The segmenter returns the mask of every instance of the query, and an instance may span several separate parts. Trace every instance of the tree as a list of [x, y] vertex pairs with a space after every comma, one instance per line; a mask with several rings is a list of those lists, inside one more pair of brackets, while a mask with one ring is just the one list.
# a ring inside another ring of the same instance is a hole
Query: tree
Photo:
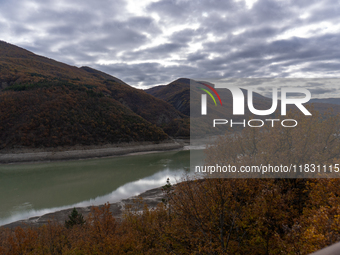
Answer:
[[67, 228], [71, 228], [75, 225], [82, 225], [86, 222], [83, 217], [84, 216], [75, 209], [77, 208], [73, 208], [73, 209], [70, 215], [69, 216], [69, 220], [65, 221], [65, 225]]
[[[295, 119], [299, 124], [293, 128], [287, 128], [280, 125], [276, 125], [272, 127], [268, 125], [261, 128], [252, 128], [248, 127], [237, 133], [232, 133], [228, 132], [210, 145], [206, 151], [206, 165], [233, 165], [238, 169], [242, 166], [278, 166], [282, 165], [287, 166], [297, 166], [296, 172], [292, 171], [289, 173], [275, 173], [271, 175], [259, 173], [236, 173], [232, 175], [230, 173], [219, 175], [214, 175], [211, 177], [237, 177], [241, 178], [258, 177], [264, 178], [268, 177], [281, 178], [299, 178], [308, 177], [306, 178], [321, 177], [317, 171], [313, 173], [304, 171], [300, 172], [299, 166], [307, 164], [321, 165], [332, 164], [340, 157], [340, 117], [329, 114], [322, 116], [316, 111], [310, 110], [313, 116], [305, 116], [298, 112], [289, 112], [286, 119]], [[333, 174], [322, 175], [329, 177], [337, 177], [338, 174], [333, 172]]]

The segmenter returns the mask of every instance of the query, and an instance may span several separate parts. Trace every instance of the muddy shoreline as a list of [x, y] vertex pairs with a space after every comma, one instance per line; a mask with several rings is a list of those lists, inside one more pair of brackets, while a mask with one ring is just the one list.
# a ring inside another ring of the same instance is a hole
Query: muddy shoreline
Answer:
[[[127, 206], [132, 205], [137, 206], [135, 202], [137, 198], [138, 199], [142, 198], [143, 204], [138, 207], [141, 207], [136, 210], [142, 210], [144, 204], [147, 204], [149, 208], [155, 208], [158, 204], [162, 202], [164, 195], [162, 187], [158, 187], [144, 192], [139, 195], [135, 196], [125, 199], [123, 199], [118, 202], [114, 203], [110, 203], [110, 211], [117, 220], [121, 220], [123, 216], [124, 208]], [[28, 219], [16, 221], [11, 223], [0, 226], [0, 228], [6, 228], [13, 229], [17, 227], [39, 227], [44, 225], [50, 222], [56, 222], [62, 224], [64, 224], [73, 209], [73, 208], [66, 209], [50, 213], [40, 216], [32, 217]], [[83, 215], [85, 220], [91, 211], [92, 205], [87, 207], [76, 207], [77, 211]], [[105, 205], [98, 206], [93, 206], [99, 208]]]
[[182, 140], [173, 140], [160, 143], [143, 142], [123, 144], [115, 144], [100, 146], [77, 147], [61, 148], [33, 149], [18, 149], [4, 152], [0, 152], [0, 164], [17, 163], [38, 162], [51, 161], [72, 160], [96, 158], [116, 156], [120, 156], [135, 153], [140, 153], [176, 150], [182, 149], [186, 142]]

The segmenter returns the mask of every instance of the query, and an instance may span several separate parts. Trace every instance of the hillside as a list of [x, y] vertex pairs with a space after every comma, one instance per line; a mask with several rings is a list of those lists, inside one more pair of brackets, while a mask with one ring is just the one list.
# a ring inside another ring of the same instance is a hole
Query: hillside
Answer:
[[[173, 137], [190, 137], [190, 122], [189, 117], [200, 117], [200, 107], [190, 108], [190, 96], [193, 103], [200, 104], [201, 91], [197, 89], [190, 92], [190, 79], [182, 78], [165, 85], [157, 86], [144, 91], [131, 87], [123, 81], [115, 77], [89, 67], [75, 67], [38, 55], [16, 46], [0, 41], [0, 149], [22, 147], [48, 147], [82, 145], [100, 145], [110, 143], [149, 141], [158, 142]], [[227, 119], [232, 117], [232, 97], [229, 89], [219, 92], [224, 106], [216, 107], [212, 101], [208, 99], [208, 112], [209, 118], [219, 118], [223, 117]], [[335, 113], [340, 112], [339, 99], [312, 100], [315, 109], [325, 113], [331, 107]], [[270, 99], [254, 93], [254, 106], [258, 109], [269, 109], [272, 103]], [[204, 133], [210, 128], [211, 124], [197, 127]], [[246, 118], [251, 115], [246, 106]], [[243, 116], [234, 117], [236, 122]]]
[[97, 87], [101, 90], [105, 91], [105, 88], [96, 77], [82, 69], [72, 66], [44, 57], [36, 55], [33, 53], [19, 47], [0, 41], [0, 89], [5, 89], [9, 86], [14, 85], [26, 85], [44, 81], [56, 81], [69, 82], [75, 85], [86, 84], [90, 84]]
[[40, 56], [19, 47], [0, 41], [0, 149], [20, 147], [50, 147], [81, 144], [90, 145], [136, 141], [161, 141], [177, 134], [188, 135], [189, 125], [181, 125], [185, 116], [165, 101], [156, 98], [140, 90], [133, 88], [119, 79], [112, 76], [88, 67], [78, 68]]
[[190, 116], [190, 79], [181, 78], [174, 81], [167, 85], [162, 85], [158, 86], [145, 90], [145, 92], [155, 97], [163, 100], [169, 103], [173, 106], [179, 111], [186, 116]]

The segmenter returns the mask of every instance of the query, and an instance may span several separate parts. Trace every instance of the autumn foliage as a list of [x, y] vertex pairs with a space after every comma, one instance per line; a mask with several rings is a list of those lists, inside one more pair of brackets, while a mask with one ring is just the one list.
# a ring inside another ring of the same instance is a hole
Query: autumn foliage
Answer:
[[81, 144], [85, 145], [126, 142], [135, 141], [160, 141], [166, 139], [167, 136], [162, 129], [152, 124], [111, 98], [102, 96], [101, 94], [88, 89], [84, 86], [67, 86], [63, 84], [48, 87], [44, 87], [21, 91], [7, 91], [0, 94], [0, 149], [14, 146], [37, 147], [52, 147]]
[[[281, 177], [286, 178], [299, 177], [338, 177], [338, 173], [328, 171], [327, 176], [324, 172], [324, 168], [319, 174], [318, 171], [310, 172], [300, 171], [300, 166], [305, 166], [305, 164], [323, 167], [332, 164], [339, 163], [340, 153], [340, 115], [335, 115], [332, 112], [322, 115], [309, 106], [312, 116], [306, 116], [296, 111], [289, 112], [286, 118], [296, 120], [298, 124], [295, 128], [288, 128], [284, 127], [277, 121], [273, 128], [271, 124], [265, 125], [261, 128], [246, 128], [239, 132], [226, 132], [224, 136], [220, 136], [217, 140], [210, 144], [206, 154], [206, 163], [209, 165], [217, 164], [222, 165], [245, 166], [256, 166], [265, 165], [278, 166], [282, 165], [287, 166], [295, 166], [296, 172], [274, 174], [269, 177]], [[231, 177], [267, 177], [261, 174], [247, 174], [247, 176], [236, 173]], [[230, 177], [230, 175], [223, 177]]]
[[186, 181], [171, 188], [167, 195], [167, 202], [160, 204], [156, 209], [150, 209], [145, 206], [142, 210], [127, 209], [123, 220], [118, 221], [112, 216], [108, 205], [94, 209], [83, 225], [75, 225], [71, 228], [52, 222], [42, 227], [32, 228], [0, 229], [0, 254], [164, 254], [308, 254], [336, 242], [340, 241], [339, 221], [340, 213], [340, 202], [339, 179], [208, 179]]
[[[78, 224], [69, 225], [52, 221], [41, 227], [19, 227], [15, 229], [0, 228], [0, 254], [20, 255], [25, 254], [162, 254], [307, 254], [340, 241], [340, 178], [308, 178], [297, 176], [301, 178], [197, 178], [187, 177], [180, 183], [174, 186], [169, 183], [164, 187], [164, 201], [155, 208], [147, 208], [140, 199], [133, 207], [127, 207], [122, 219], [115, 219], [110, 211], [110, 206], [94, 207], [90, 215]], [[168, 104], [160, 102], [144, 93], [127, 87], [118, 81], [98, 72], [71, 67], [14, 48], [5, 44], [1, 53], [0, 69], [1, 81], [10, 85], [0, 93], [0, 149], [13, 146], [48, 147], [67, 145], [146, 140], [155, 141], [166, 139], [167, 134], [188, 133], [188, 124], [181, 114], [162, 114]], [[240, 132], [225, 135], [206, 149], [206, 165], [212, 163], [241, 165], [276, 164], [332, 164], [339, 163], [340, 153], [340, 133], [339, 116], [321, 116], [314, 112], [312, 118], [303, 118], [294, 112], [288, 118], [298, 119], [299, 127], [292, 129], [286, 129], [280, 126], [257, 129], [246, 128]], [[171, 103], [176, 106], [176, 95], [169, 92]]]
[[[80, 224], [75, 224], [71, 227], [53, 222], [38, 228], [26, 227], [13, 230], [2, 228], [0, 232], [0, 254], [180, 254], [307, 254], [340, 241], [340, 178], [247, 178], [199, 178], [185, 177], [182, 182], [174, 186], [168, 182], [163, 188], [164, 192], [164, 201], [155, 208], [149, 208], [139, 199], [134, 206], [126, 208], [122, 219], [115, 219], [112, 215], [108, 204], [98, 208], [93, 208], [92, 213]], [[236, 163], [253, 163], [257, 160], [270, 160], [269, 154], [272, 158], [273, 162], [307, 162], [310, 158], [319, 163], [338, 162], [339, 140], [338, 142], [339, 117], [331, 116], [324, 118], [313, 112], [313, 117], [304, 121], [298, 116], [294, 115], [301, 125], [301, 129], [291, 129], [285, 132], [281, 128], [265, 130], [261, 133], [246, 129], [229, 139], [229, 143], [216, 143], [207, 149], [207, 164], [219, 159], [222, 164], [226, 159]], [[218, 146], [229, 152], [228, 157], [218, 157]], [[241, 157], [235, 157], [230, 146], [239, 153], [243, 153]], [[239, 147], [234, 145], [243, 140]]]
[[94, 69], [87, 67], [78, 68], [40, 56], [16, 46], [0, 41], [0, 149], [27, 148], [37, 148], [82, 145], [99, 145], [117, 143], [148, 141], [158, 142], [168, 139], [168, 135], [173, 136], [188, 136], [189, 124], [188, 117], [179, 112], [170, 104], [160, 99], [154, 97], [141, 90], [132, 87], [117, 78]]

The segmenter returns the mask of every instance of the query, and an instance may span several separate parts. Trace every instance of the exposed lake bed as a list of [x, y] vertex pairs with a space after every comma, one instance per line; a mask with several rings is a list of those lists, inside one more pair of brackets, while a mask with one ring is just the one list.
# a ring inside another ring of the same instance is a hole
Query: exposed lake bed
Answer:
[[39, 162], [44, 161], [52, 161], [69, 160], [84, 159], [117, 156], [125, 155], [135, 153], [142, 153], [159, 151], [180, 150], [187, 142], [183, 140], [169, 140], [167, 141], [158, 143], [146, 142], [140, 142], [117, 144], [109, 144], [101, 146], [80, 146], [49, 148], [33, 148], [35, 149], [21, 148], [9, 149], [0, 151], [0, 164], [13, 163]]

